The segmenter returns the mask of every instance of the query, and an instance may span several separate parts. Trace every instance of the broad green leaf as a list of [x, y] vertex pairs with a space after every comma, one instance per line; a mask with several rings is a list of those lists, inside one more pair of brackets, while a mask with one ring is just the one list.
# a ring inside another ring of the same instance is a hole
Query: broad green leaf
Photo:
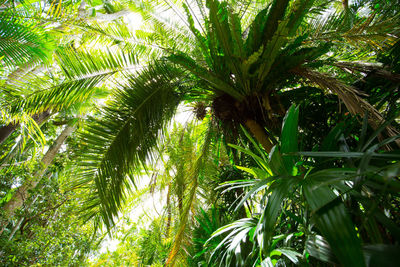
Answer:
[[335, 257], [332, 253], [331, 249], [327, 241], [322, 236], [318, 235], [312, 235], [314, 236], [309, 236], [306, 242], [306, 249], [311, 256], [316, 258], [322, 261], [336, 264], [337, 263], [337, 259]]
[[281, 146], [280, 151], [283, 156], [282, 156], [287, 172], [292, 175], [296, 175], [295, 166], [296, 162], [298, 158], [293, 155], [284, 155], [286, 154], [296, 152], [298, 151], [298, 127], [299, 107], [291, 106], [283, 120], [282, 131], [280, 140]]
[[282, 155], [281, 155], [277, 146], [274, 146], [271, 151], [269, 155], [269, 159], [268, 164], [270, 167], [272, 171], [272, 173], [280, 175], [289, 175], [289, 173], [286, 168], [285, 165]]
[[345, 207], [340, 198], [337, 197], [328, 186], [316, 187], [316, 184], [312, 181], [306, 178], [308, 182], [303, 185], [304, 194], [309, 205], [313, 213], [313, 218], [318, 229], [327, 240], [333, 252], [340, 262], [345, 266], [365, 266], [364, 258], [361, 247], [361, 242], [357, 235], [355, 228], [347, 212]]

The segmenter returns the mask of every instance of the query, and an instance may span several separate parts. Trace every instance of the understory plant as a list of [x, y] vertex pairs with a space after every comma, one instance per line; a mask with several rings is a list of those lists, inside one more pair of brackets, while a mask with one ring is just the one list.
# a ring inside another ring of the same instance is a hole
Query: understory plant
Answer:
[[[291, 263], [300, 264], [320, 265], [325, 262], [347, 266], [375, 266], [379, 263], [388, 266], [395, 266], [399, 240], [398, 209], [400, 182], [398, 178], [399, 170], [399, 152], [384, 150], [385, 146], [395, 141], [397, 136], [379, 141], [378, 137], [389, 121], [374, 131], [369, 130], [366, 115], [359, 135], [351, 138], [343, 136], [347, 127], [345, 123], [339, 124], [331, 131], [317, 151], [298, 151], [298, 141], [301, 134], [298, 129], [299, 107], [292, 106], [285, 116], [279, 143], [268, 154], [249, 136], [253, 148], [231, 145], [236, 149], [252, 157], [256, 165], [252, 167], [236, 167], [251, 174], [253, 178], [226, 182], [220, 186], [226, 191], [243, 188], [246, 194], [238, 203], [234, 203], [233, 208], [238, 211], [246, 202], [248, 217], [237, 220], [220, 228], [211, 235], [205, 246], [217, 238], [222, 239], [213, 250], [208, 262], [212, 266], [284, 266]], [[351, 139], [355, 139], [354, 146], [346, 145]]]

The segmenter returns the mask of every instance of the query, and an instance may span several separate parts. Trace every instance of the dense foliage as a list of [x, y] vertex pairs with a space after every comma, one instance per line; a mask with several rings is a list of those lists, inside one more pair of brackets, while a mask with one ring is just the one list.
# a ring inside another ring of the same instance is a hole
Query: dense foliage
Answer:
[[[276, 0], [246, 1], [192, 0], [139, 1], [131, 0], [105, 1], [14, 1], [0, 1], [0, 206], [0, 266], [205, 266], [396, 266], [396, 257], [400, 251], [400, 164], [399, 88], [400, 80], [400, 10], [397, 1], [371, 0]], [[118, 242], [115, 251], [102, 250], [111, 240]]]

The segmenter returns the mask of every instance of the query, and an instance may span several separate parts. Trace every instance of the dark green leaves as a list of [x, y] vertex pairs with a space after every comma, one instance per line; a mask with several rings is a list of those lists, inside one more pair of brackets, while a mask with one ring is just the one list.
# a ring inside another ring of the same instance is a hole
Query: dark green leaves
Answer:
[[284, 119], [283, 120], [283, 124], [281, 136], [281, 146], [280, 150], [283, 155], [283, 159], [286, 169], [289, 174], [295, 175], [294, 170], [296, 161], [299, 159], [295, 157], [297, 156], [284, 155], [298, 151], [298, 127], [299, 107], [291, 106]]
[[344, 266], [365, 266], [364, 259], [361, 246], [361, 242], [357, 235], [355, 228], [345, 207], [340, 198], [327, 186], [319, 186], [312, 180], [306, 178], [306, 181], [303, 186], [304, 193], [308, 203], [313, 213], [313, 218], [317, 227], [330, 244], [332, 250], [339, 260]]

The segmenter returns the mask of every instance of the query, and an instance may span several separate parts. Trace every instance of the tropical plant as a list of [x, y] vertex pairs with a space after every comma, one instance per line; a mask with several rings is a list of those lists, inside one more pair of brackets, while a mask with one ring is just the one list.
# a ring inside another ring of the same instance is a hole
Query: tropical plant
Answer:
[[[4, 63], [4, 82], [1, 92], [2, 99], [0, 104], [1, 112], [0, 143], [4, 142], [7, 137], [20, 127], [27, 130], [31, 136], [40, 131], [36, 124], [40, 124], [50, 116], [79, 103], [85, 103], [98, 97], [99, 88], [104, 92], [104, 80], [120, 75], [132, 68], [137, 59], [132, 53], [123, 53], [117, 44], [108, 44], [108, 49], [93, 48], [93, 37], [84, 26], [96, 24], [96, 16], [89, 17], [89, 13], [85, 1], [52, 2], [43, 6], [40, 1], [20, 2], [14, 1], [14, 8], [0, 10], [0, 20], [6, 24], [2, 28], [1, 43], [4, 47], [0, 48], [0, 57]], [[109, 13], [115, 13], [119, 11], [111, 4], [106, 4]], [[97, 7], [97, 14], [101, 17], [104, 8]], [[109, 21], [105, 26], [114, 23]]]
[[[356, 151], [351, 153], [352, 147], [339, 145], [344, 151], [334, 151], [346, 130], [345, 124], [338, 124], [327, 137], [320, 149], [329, 151], [307, 152], [297, 152], [298, 120], [298, 108], [292, 107], [286, 115], [279, 144], [268, 155], [258, 146], [253, 150], [237, 146], [232, 146], [253, 157], [257, 163], [257, 167], [238, 167], [253, 175], [257, 179], [239, 180], [225, 183], [221, 186], [228, 191], [239, 187], [247, 189], [246, 196], [235, 206], [236, 210], [249, 200], [253, 201], [252, 207], [260, 207], [252, 211], [251, 218], [244, 218], [222, 227], [213, 234], [209, 242], [217, 237], [223, 239], [215, 249], [209, 259], [209, 264], [231, 266], [253, 266], [259, 264], [270, 266], [286, 261], [278, 257], [282, 255], [294, 263], [304, 262], [315, 264], [309, 255], [325, 262], [341, 263], [345, 266], [372, 266], [377, 253], [388, 253], [382, 257], [388, 266], [395, 266], [395, 259], [391, 253], [399, 248], [389, 245], [398, 243], [396, 218], [391, 215], [398, 209], [391, 205], [392, 201], [398, 201], [398, 189], [399, 183], [397, 176], [399, 166], [396, 161], [399, 153], [387, 152], [379, 149], [394, 141], [399, 137], [389, 138], [380, 142], [375, 140], [386, 125], [383, 125], [368, 138], [367, 133], [367, 116], [365, 116]], [[390, 215], [383, 215], [383, 205]], [[387, 229], [381, 232], [380, 227]]]
[[[397, 131], [399, 64], [399, 7], [388, 1], [367, 0], [353, 1], [308, 0], [228, 1], [130, 1], [16, 1], [0, 2], [0, 111], [0, 187], [1, 205], [7, 209], [17, 203], [25, 205], [19, 211], [12, 209], [13, 215], [0, 238], [4, 240], [0, 258], [8, 264], [38, 264], [65, 265], [65, 259], [41, 242], [57, 247], [76, 264], [85, 264], [83, 259], [98, 237], [88, 238], [87, 231], [70, 222], [84, 220], [99, 232], [100, 220], [110, 229], [128, 201], [141, 202], [141, 197], [157, 190], [166, 196], [164, 214], [151, 219], [152, 223], [145, 231], [135, 225], [126, 234], [117, 252], [105, 254], [96, 264], [121, 265], [126, 264], [238, 266], [324, 265], [329, 263], [350, 266], [374, 265], [378, 262], [390, 266], [399, 238], [398, 197]], [[78, 133], [73, 133], [65, 146], [54, 146], [43, 156], [45, 142], [57, 138], [61, 126], [76, 118], [80, 120]], [[180, 108], [190, 106], [201, 123], [187, 125], [182, 129], [172, 128], [169, 123]], [[143, 27], [136, 31], [126, 24], [128, 8], [139, 12], [144, 20]], [[150, 184], [143, 189], [136, 186], [145, 169], [150, 177]], [[84, 242], [79, 243], [72, 232], [77, 231]], [[61, 175], [57, 169], [61, 165], [69, 170]], [[46, 166], [36, 164], [42, 159]], [[50, 254], [48, 262], [42, 257]]]
[[[108, 94], [104, 84], [105, 80], [113, 78], [117, 75], [122, 75], [137, 62], [134, 55], [115, 51], [85, 48], [86, 44], [82, 42], [79, 47], [75, 47], [74, 39], [68, 36], [69, 31], [66, 26], [73, 24], [77, 25], [86, 14], [84, 1], [69, 3], [52, 3], [43, 7], [34, 2], [16, 4], [14, 9], [0, 10], [0, 20], [6, 24], [2, 29], [2, 45], [0, 49], [6, 72], [5, 81], [0, 92], [2, 97], [0, 105], [1, 115], [0, 140], [1, 164], [13, 161], [19, 164], [29, 158], [33, 161], [39, 160], [29, 154], [38, 155], [37, 150], [43, 147], [49, 135], [40, 131], [47, 126], [43, 124], [51, 117], [57, 121], [67, 121], [71, 118], [84, 117], [86, 112], [90, 112], [95, 104], [96, 99], [103, 98]], [[8, 202], [4, 205], [5, 217], [0, 220], [6, 224], [27, 197], [29, 191], [35, 187], [47, 167], [61, 146], [65, 133], [60, 136], [60, 142], [53, 146], [43, 158], [43, 169], [34, 173], [32, 178], [22, 181], [13, 180], [18, 190], [9, 190], [6, 195]], [[68, 136], [72, 131], [73, 127], [67, 127]], [[13, 164], [7, 164], [11, 169]]]
[[[93, 216], [100, 211], [107, 225], [112, 225], [112, 218], [117, 215], [125, 194], [126, 178], [136, 169], [144, 165], [169, 121], [181, 102], [194, 103], [203, 111], [211, 108], [215, 124], [221, 124], [225, 141], [234, 142], [236, 138], [232, 133], [241, 132], [239, 125], [245, 125], [266, 151], [270, 151], [279, 132], [281, 122], [286, 108], [282, 103], [290, 104], [290, 100], [281, 101], [289, 92], [302, 88], [305, 83], [314, 84], [327, 92], [334, 92], [352, 114], [363, 114], [367, 111], [370, 124], [376, 127], [382, 122], [382, 117], [377, 110], [362, 98], [356, 89], [326, 73], [318, 71], [360, 48], [375, 49], [393, 44], [398, 30], [394, 23], [398, 18], [376, 17], [354, 17], [359, 21], [346, 31], [342, 27], [346, 16], [342, 14], [334, 15], [324, 20], [320, 14], [330, 6], [326, 3], [313, 8], [314, 1], [274, 1], [256, 14], [250, 7], [209, 0], [205, 5], [199, 1], [196, 6], [182, 4], [187, 18], [183, 25], [175, 24], [175, 30], [162, 19], [158, 20], [152, 15], [156, 31], [145, 36], [144, 41], [160, 41], [159, 47], [167, 54], [156, 62], [152, 62], [135, 76], [130, 76], [114, 96], [114, 100], [102, 112], [102, 118], [94, 120], [82, 137], [87, 146], [83, 149], [91, 153], [83, 153], [78, 161], [88, 165], [83, 170], [84, 177], [83, 183], [96, 184], [97, 204], [90, 202], [90, 207], [94, 208]], [[172, 49], [167, 35], [180, 36], [188, 31], [184, 26], [188, 27], [193, 47], [181, 46], [178, 39], [173, 39], [176, 43]], [[342, 52], [335, 57], [329, 57], [329, 52], [335, 52], [342, 48]], [[390, 129], [389, 135], [393, 135], [395, 131]], [[185, 47], [182, 51], [176, 50]]]
[[[99, 248], [100, 234], [95, 232], [93, 222], [84, 225], [79, 219], [79, 214], [76, 212], [81, 204], [80, 196], [77, 191], [65, 191], [65, 184], [69, 179], [69, 174], [65, 169], [71, 159], [72, 154], [67, 150], [58, 153], [44, 174], [44, 178], [35, 187], [30, 189], [29, 193], [25, 199], [23, 208], [16, 211], [12, 219], [0, 236], [0, 265], [5, 266], [48, 265], [65, 266], [72, 264], [86, 267], [87, 256]], [[11, 169], [2, 167], [1, 172], [1, 186], [2, 205], [7, 199], [7, 194], [4, 198], [4, 192], [12, 192], [9, 187], [15, 182], [16, 178], [20, 181], [32, 179], [32, 172], [38, 169], [36, 164], [31, 163], [31, 166], [24, 164], [16, 165]], [[74, 145], [74, 141], [70, 138], [66, 143], [70, 146]], [[10, 184], [5, 183], [10, 179]]]

